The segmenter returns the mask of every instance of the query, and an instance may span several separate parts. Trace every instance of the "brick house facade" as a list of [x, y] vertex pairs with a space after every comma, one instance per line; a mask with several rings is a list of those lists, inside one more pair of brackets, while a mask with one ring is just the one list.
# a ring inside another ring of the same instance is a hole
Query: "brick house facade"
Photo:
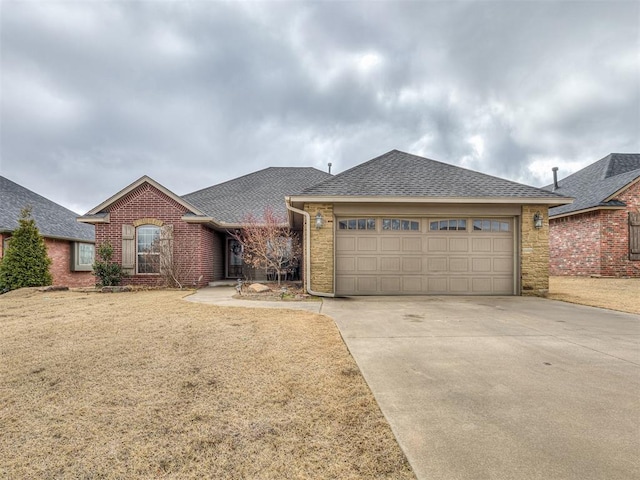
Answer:
[[150, 286], [161, 286], [169, 282], [165, 273], [139, 273], [136, 266], [135, 248], [129, 252], [131, 259], [127, 261], [124, 245], [126, 241], [136, 242], [135, 235], [129, 239], [123, 238], [123, 229], [130, 228], [133, 233], [141, 226], [152, 225], [159, 227], [172, 226], [172, 253], [173, 273], [181, 285], [201, 287], [221, 276], [222, 259], [218, 258], [222, 253], [220, 234], [200, 223], [189, 223], [183, 218], [193, 213], [175, 198], [160, 190], [157, 186], [144, 182], [108, 206], [109, 222], [96, 223], [96, 246], [108, 242], [112, 245], [114, 252], [113, 260], [123, 266], [129, 275], [122, 281], [125, 285], [130, 284]]
[[621, 154], [613, 153], [554, 184], [544, 187], [575, 198], [575, 203], [550, 209], [550, 275], [627, 277], [640, 277], [640, 226], [631, 224], [635, 214], [640, 216], [640, 154]]
[[[32, 216], [41, 235], [44, 239], [48, 255], [52, 261], [50, 271], [54, 285], [73, 287], [89, 287], [95, 285], [95, 278], [91, 271], [91, 264], [93, 260], [94, 226], [79, 224], [76, 220], [77, 214], [54, 202], [4, 177], [0, 176], [0, 244], [0, 259], [4, 256], [5, 246], [10, 239], [12, 233], [19, 225], [19, 219], [23, 208], [30, 206]], [[88, 255], [78, 256], [78, 250], [86, 247]], [[82, 258], [83, 263], [78, 262]]]
[[631, 260], [629, 249], [631, 226], [629, 222], [630, 214], [640, 212], [640, 182], [635, 182], [618, 196], [618, 200], [626, 205], [624, 208], [595, 210], [550, 219], [550, 275], [574, 275], [578, 276], [595, 275], [619, 277], [640, 277], [640, 261]]

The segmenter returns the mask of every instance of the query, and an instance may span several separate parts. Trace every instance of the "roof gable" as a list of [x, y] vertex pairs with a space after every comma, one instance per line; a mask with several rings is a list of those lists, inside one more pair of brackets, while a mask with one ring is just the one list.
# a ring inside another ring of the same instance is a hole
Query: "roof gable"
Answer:
[[505, 198], [524, 198], [545, 199], [562, 203], [564, 199], [555, 193], [437, 161], [395, 150], [354, 167], [304, 191], [302, 195], [315, 196], [384, 197], [437, 198], [449, 199], [453, 198], [474, 199]]
[[571, 205], [564, 205], [550, 209], [550, 216], [564, 215], [595, 208], [604, 207], [625, 207], [622, 203], [615, 200], [614, 196], [640, 178], [640, 154], [630, 154], [612, 153], [577, 172], [572, 174], [558, 182], [559, 187], [555, 189], [553, 184], [543, 187], [546, 189], [563, 195], [575, 197], [575, 202]]
[[108, 210], [109, 207], [144, 184], [149, 184], [158, 190], [162, 193], [187, 209], [192, 214], [198, 216], [204, 216], [205, 214], [195, 207], [168, 189], [149, 177], [145, 175], [132, 183], [103, 202], [89, 211], [87, 214], [82, 217], [85, 221], [90, 219], [92, 217], [100, 218], [102, 213]]
[[18, 228], [20, 215], [23, 208], [27, 206], [32, 206], [32, 215], [41, 234], [46, 237], [85, 241], [94, 241], [95, 237], [94, 227], [86, 224], [81, 224], [76, 221], [77, 214], [54, 202], [34, 192], [11, 181], [4, 177], [0, 176], [0, 227], [0, 231], [10, 232]]
[[232, 225], [241, 224], [248, 214], [261, 219], [266, 207], [271, 207], [277, 215], [286, 215], [285, 196], [298, 194], [305, 189], [332, 177], [332, 175], [311, 167], [270, 167], [207, 188], [184, 195], [183, 199], [223, 224]]

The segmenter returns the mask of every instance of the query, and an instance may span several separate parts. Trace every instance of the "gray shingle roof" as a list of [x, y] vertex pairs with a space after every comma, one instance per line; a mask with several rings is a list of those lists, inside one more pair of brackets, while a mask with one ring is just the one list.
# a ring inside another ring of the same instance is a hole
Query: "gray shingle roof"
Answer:
[[333, 176], [329, 174], [311, 167], [271, 167], [247, 175], [182, 196], [183, 199], [220, 222], [239, 225], [247, 214], [252, 214], [257, 218], [261, 218], [265, 208], [270, 205], [277, 214], [286, 215], [285, 196], [298, 194], [307, 188]]
[[[559, 181], [559, 188], [554, 191], [560, 195], [575, 197], [574, 203], [553, 208], [549, 211], [551, 216], [561, 215], [602, 206], [625, 206], [621, 202], [614, 200], [607, 202], [605, 200], [632, 182], [640, 177], [640, 154], [630, 154], [612, 153], [575, 173]], [[543, 187], [547, 190], [553, 191], [554, 184]]]
[[27, 206], [32, 206], [32, 215], [42, 236], [84, 241], [94, 241], [95, 237], [93, 225], [81, 224], [76, 221], [77, 214], [54, 202], [5, 178], [0, 175], [0, 231], [9, 232], [15, 230], [19, 225], [18, 221], [22, 209]]
[[334, 196], [425, 197], [444, 198], [501, 198], [499, 197], [558, 199], [561, 204], [561, 196], [548, 191], [425, 158], [395, 150], [356, 166], [304, 191], [303, 195]]

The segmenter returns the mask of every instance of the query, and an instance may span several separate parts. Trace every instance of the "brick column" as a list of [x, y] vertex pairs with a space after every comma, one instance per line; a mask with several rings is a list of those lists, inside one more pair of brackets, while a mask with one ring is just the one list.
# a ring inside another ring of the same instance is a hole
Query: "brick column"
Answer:
[[[308, 203], [304, 205], [304, 210], [309, 213], [311, 218], [310, 233], [310, 266], [311, 272], [305, 272], [305, 275], [310, 275], [310, 281], [311, 289], [318, 292], [327, 293], [334, 293], [334, 228], [333, 205], [324, 203]], [[324, 219], [323, 227], [318, 230], [315, 226], [315, 218], [319, 211]]]
[[[539, 205], [522, 205], [521, 228], [521, 294], [526, 295], [534, 295], [543, 296], [548, 293], [549, 285], [549, 228], [548, 207]], [[535, 229], [533, 218], [537, 211], [543, 216], [543, 228]]]

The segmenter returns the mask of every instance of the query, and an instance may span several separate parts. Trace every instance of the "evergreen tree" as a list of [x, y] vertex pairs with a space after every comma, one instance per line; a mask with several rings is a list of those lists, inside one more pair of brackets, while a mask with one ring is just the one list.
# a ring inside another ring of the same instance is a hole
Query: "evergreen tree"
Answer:
[[40, 234], [34, 220], [31, 215], [31, 208], [27, 207], [22, 210], [18, 228], [13, 232], [3, 257], [0, 262], [0, 293], [24, 287], [51, 285], [52, 279], [50, 271], [51, 260], [48, 256], [46, 246], [43, 238]]

